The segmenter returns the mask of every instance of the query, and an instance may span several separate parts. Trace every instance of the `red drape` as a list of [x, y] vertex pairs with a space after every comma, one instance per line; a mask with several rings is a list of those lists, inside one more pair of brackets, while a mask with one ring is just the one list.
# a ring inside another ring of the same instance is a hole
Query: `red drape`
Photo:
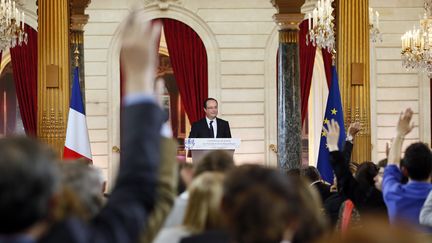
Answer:
[[316, 47], [311, 44], [312, 43], [307, 44], [306, 40], [308, 33], [308, 21], [304, 20], [300, 25], [299, 38], [299, 48], [300, 70], [300, 80], [301, 102], [301, 120], [303, 124], [307, 114], [308, 108], [308, 102], [312, 80], [314, 63], [316, 51]]
[[207, 55], [205, 47], [199, 36], [187, 25], [176, 20], [170, 19], [163, 19], [164, 31], [171, 63], [184, 107], [191, 123], [196, 121], [205, 116], [202, 105], [204, 101], [208, 96], [208, 72]]
[[327, 81], [328, 86], [330, 89], [330, 85], [332, 80], [332, 70], [331, 72], [332, 64], [332, 54], [330, 53], [326, 50], [322, 49], [322, 53], [323, 57], [324, 65]]
[[[300, 79], [301, 101], [301, 108], [302, 124], [303, 124], [307, 114], [308, 106], [308, 102], [310, 91], [311, 84], [313, 73], [314, 62], [316, 51], [316, 47], [309, 43], [309, 45], [306, 44], [306, 38], [308, 31], [308, 21], [304, 20], [300, 25], [299, 38]], [[332, 66], [332, 55], [326, 50], [322, 49], [322, 52], [326, 76], [328, 87], [330, 87], [332, 76], [331, 68]]]
[[37, 52], [38, 48], [37, 43], [37, 31], [25, 24], [25, 30], [28, 34], [28, 41], [27, 45], [17, 46], [10, 49], [16, 92], [23, 124], [27, 135], [37, 137]]

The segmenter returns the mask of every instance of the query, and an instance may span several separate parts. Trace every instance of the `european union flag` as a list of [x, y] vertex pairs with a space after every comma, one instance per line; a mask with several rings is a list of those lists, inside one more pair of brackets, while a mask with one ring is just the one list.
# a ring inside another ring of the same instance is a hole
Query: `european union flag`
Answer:
[[[338, 143], [339, 149], [342, 149], [343, 144], [346, 137], [344, 125], [343, 112], [340, 93], [338, 82], [338, 77], [335, 65], [332, 68], [332, 80], [329, 92], [323, 126], [327, 126], [332, 119], [338, 122], [340, 129], [340, 135]], [[330, 156], [327, 144], [327, 135], [322, 129], [321, 133], [320, 146], [318, 158], [317, 167], [323, 179], [324, 180], [330, 183], [333, 183], [333, 171], [329, 160]]]

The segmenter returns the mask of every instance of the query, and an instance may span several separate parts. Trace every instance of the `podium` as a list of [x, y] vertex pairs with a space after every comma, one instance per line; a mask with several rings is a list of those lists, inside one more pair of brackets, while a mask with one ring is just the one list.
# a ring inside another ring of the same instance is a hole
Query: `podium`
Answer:
[[216, 138], [212, 139], [206, 138], [186, 138], [185, 141], [185, 148], [190, 151], [191, 151], [193, 163], [197, 162], [205, 156], [209, 152], [217, 150], [221, 150], [226, 152], [233, 156], [235, 149], [240, 148], [240, 139], [236, 138]]

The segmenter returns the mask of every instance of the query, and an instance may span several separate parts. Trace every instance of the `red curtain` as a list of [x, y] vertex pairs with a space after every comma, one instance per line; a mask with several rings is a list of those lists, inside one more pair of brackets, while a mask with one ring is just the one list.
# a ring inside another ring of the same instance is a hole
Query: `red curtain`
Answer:
[[208, 96], [208, 72], [207, 55], [205, 47], [199, 36], [187, 25], [176, 20], [170, 19], [163, 19], [164, 31], [171, 62], [183, 105], [191, 123], [196, 121], [205, 116], [202, 105], [204, 101]]
[[330, 89], [330, 85], [332, 80], [332, 70], [331, 72], [332, 64], [332, 54], [330, 53], [326, 50], [322, 49], [322, 53], [323, 57], [324, 65], [327, 81], [328, 86]]
[[301, 102], [301, 120], [303, 124], [307, 114], [308, 108], [308, 100], [310, 92], [311, 84], [312, 80], [314, 63], [316, 51], [316, 47], [311, 44], [312, 43], [307, 44], [306, 40], [308, 33], [308, 21], [306, 20], [300, 24], [299, 39], [299, 48], [300, 70], [300, 80]]
[[29, 26], [25, 24], [25, 30], [28, 35], [28, 41], [27, 45], [17, 46], [10, 49], [16, 92], [23, 124], [27, 135], [37, 137], [37, 53], [38, 49], [37, 42], [37, 31], [33, 29]]

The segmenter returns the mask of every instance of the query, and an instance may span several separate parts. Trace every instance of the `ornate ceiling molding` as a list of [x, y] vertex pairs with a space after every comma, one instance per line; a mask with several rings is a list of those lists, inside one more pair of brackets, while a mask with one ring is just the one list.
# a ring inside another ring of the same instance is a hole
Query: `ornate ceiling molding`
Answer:
[[145, 7], [146, 6], [153, 5], [157, 5], [161, 10], [165, 10], [169, 9], [170, 5], [182, 5], [183, 3], [183, 1], [181, 0], [144, 0]]

